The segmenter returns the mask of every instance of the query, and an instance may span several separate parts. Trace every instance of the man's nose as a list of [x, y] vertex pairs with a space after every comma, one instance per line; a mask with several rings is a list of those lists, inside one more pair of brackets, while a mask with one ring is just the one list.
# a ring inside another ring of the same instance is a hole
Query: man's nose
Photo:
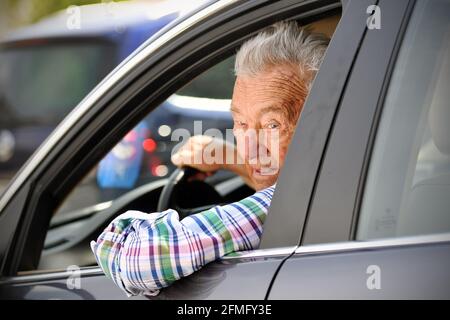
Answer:
[[245, 148], [245, 156], [247, 161], [251, 164], [255, 164], [257, 163], [258, 147], [258, 142], [256, 137], [252, 135], [246, 135]]
[[256, 164], [262, 160], [270, 156], [270, 151], [267, 147], [265, 143], [264, 139], [259, 137], [258, 133], [253, 134], [247, 134], [245, 138], [245, 159], [251, 164]]

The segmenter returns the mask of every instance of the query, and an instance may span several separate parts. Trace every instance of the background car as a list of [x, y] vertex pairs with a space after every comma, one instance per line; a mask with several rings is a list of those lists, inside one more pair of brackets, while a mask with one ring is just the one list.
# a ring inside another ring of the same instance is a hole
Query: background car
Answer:
[[[18, 170], [58, 124], [101, 80], [146, 40], [162, 28], [194, 7], [208, 1], [196, 1], [186, 5], [173, 6], [170, 2], [155, 3], [133, 2], [80, 6], [80, 28], [68, 26], [69, 11], [62, 11], [33, 25], [14, 31], [0, 43], [0, 149], [0, 192]], [[171, 126], [184, 127], [192, 132], [192, 120], [202, 121], [204, 127], [224, 129], [231, 126], [231, 118], [226, 108], [207, 110], [201, 106], [206, 104], [203, 98], [217, 99], [216, 103], [224, 105], [223, 98], [230, 93], [213, 84], [218, 80], [233, 83], [233, 62], [231, 58], [221, 69], [212, 71], [179, 93], [188, 97], [173, 97], [164, 103], [155, 115], [142, 121], [101, 164], [99, 172], [86, 183], [86, 194], [91, 195], [93, 204], [100, 199], [107, 200], [144, 183], [169, 174], [174, 168], [168, 161], [174, 142], [170, 140]], [[185, 122], [179, 124], [180, 117]]]
[[[190, 81], [230, 58], [244, 41], [275, 21], [293, 20], [330, 36], [331, 41], [305, 104], [271, 203], [259, 249], [230, 254], [166, 288], [156, 297], [135, 297], [131, 299], [411, 299], [450, 299], [450, 208], [449, 97], [450, 52], [449, 33], [450, 1], [378, 0], [340, 1], [253, 1], [225, 0], [216, 2], [177, 21], [143, 46], [119, 68], [109, 75], [61, 124], [24, 167], [0, 199], [0, 298], [8, 299], [125, 299], [124, 295], [96, 265], [89, 244], [113, 218], [127, 210], [157, 211], [163, 190], [177, 181], [177, 176], [150, 182], [107, 202], [95, 203], [67, 219], [57, 213], [77, 191], [83, 180], [132, 128], [156, 111], [162, 102], [183, 88]], [[198, 207], [241, 199], [252, 192], [238, 176], [219, 181], [185, 184], [181, 193]], [[382, 10], [380, 28], [368, 28], [367, 20], [377, 10]], [[80, 287], [67, 286], [75, 278], [79, 280]]]

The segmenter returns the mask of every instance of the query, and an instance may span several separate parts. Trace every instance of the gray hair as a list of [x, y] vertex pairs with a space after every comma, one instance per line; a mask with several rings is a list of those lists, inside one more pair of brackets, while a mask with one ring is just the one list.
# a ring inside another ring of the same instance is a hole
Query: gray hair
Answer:
[[237, 54], [235, 64], [235, 73], [237, 76], [241, 75], [254, 76], [272, 66], [287, 64], [298, 66], [299, 75], [309, 92], [313, 79], [320, 66], [322, 60], [329, 41], [329, 39], [323, 34], [309, 32], [306, 28], [299, 26], [295, 21], [290, 22], [278, 22], [268, 27], [246, 42], [242, 45]]

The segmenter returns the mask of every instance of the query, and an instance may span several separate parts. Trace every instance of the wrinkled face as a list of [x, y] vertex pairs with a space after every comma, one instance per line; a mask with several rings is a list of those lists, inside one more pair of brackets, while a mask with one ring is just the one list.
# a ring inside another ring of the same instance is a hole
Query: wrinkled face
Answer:
[[234, 88], [231, 110], [234, 122], [233, 132], [236, 138], [238, 153], [244, 162], [248, 175], [258, 191], [272, 185], [276, 182], [295, 128], [296, 123], [307, 94], [306, 87], [293, 66], [284, 65], [271, 67], [255, 76], [238, 76]]

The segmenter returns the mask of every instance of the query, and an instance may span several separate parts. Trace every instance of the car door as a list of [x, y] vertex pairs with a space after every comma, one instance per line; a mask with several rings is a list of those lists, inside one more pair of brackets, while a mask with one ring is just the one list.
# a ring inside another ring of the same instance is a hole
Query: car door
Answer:
[[[450, 295], [450, 217], [449, 205], [450, 190], [449, 125], [450, 115], [448, 88], [450, 69], [449, 33], [450, 29], [450, 1], [379, 1], [377, 9], [381, 14], [380, 29], [367, 29], [340, 104], [319, 175], [304, 231], [295, 253], [283, 265], [269, 293], [269, 299], [448, 299]], [[318, 95], [322, 89], [316, 81], [314, 90]]]
[[[36, 271], [51, 216], [70, 191], [91, 168], [132, 128], [150, 111], [177, 89], [205, 69], [231, 55], [242, 41], [263, 27], [282, 19], [297, 19], [303, 23], [308, 23], [322, 17], [339, 13], [341, 4], [336, 1], [279, 1], [222, 1], [209, 6], [171, 28], [163, 31], [139, 51], [133, 55], [99, 85], [65, 120], [22, 170], [6, 191], [0, 202], [0, 255], [1, 265], [0, 296], [5, 298], [48, 299], [68, 298], [79, 299], [120, 299], [126, 296], [96, 267], [67, 266], [66, 270], [53, 271], [48, 270]], [[295, 250], [303, 225], [304, 217], [291, 211], [292, 216], [284, 214], [278, 221], [290, 226], [287, 230], [280, 229], [279, 225], [271, 223], [265, 230], [274, 237], [267, 237], [262, 248], [253, 252], [234, 255], [209, 265], [190, 277], [181, 280], [162, 292], [157, 298], [263, 299], [280, 264]], [[355, 51], [360, 40], [360, 33], [349, 35], [348, 39]], [[317, 151], [309, 162], [315, 168], [319, 167], [320, 158]], [[282, 204], [284, 181], [280, 181], [279, 199], [275, 202]], [[312, 191], [313, 180], [306, 181], [301, 187]], [[315, 170], [305, 167], [310, 178], [315, 177]], [[339, 88], [332, 91], [334, 96], [339, 95]], [[275, 208], [275, 214], [281, 214], [280, 208]], [[355, 52], [349, 51], [348, 55], [353, 56]], [[348, 68], [350, 59], [345, 59]]]

